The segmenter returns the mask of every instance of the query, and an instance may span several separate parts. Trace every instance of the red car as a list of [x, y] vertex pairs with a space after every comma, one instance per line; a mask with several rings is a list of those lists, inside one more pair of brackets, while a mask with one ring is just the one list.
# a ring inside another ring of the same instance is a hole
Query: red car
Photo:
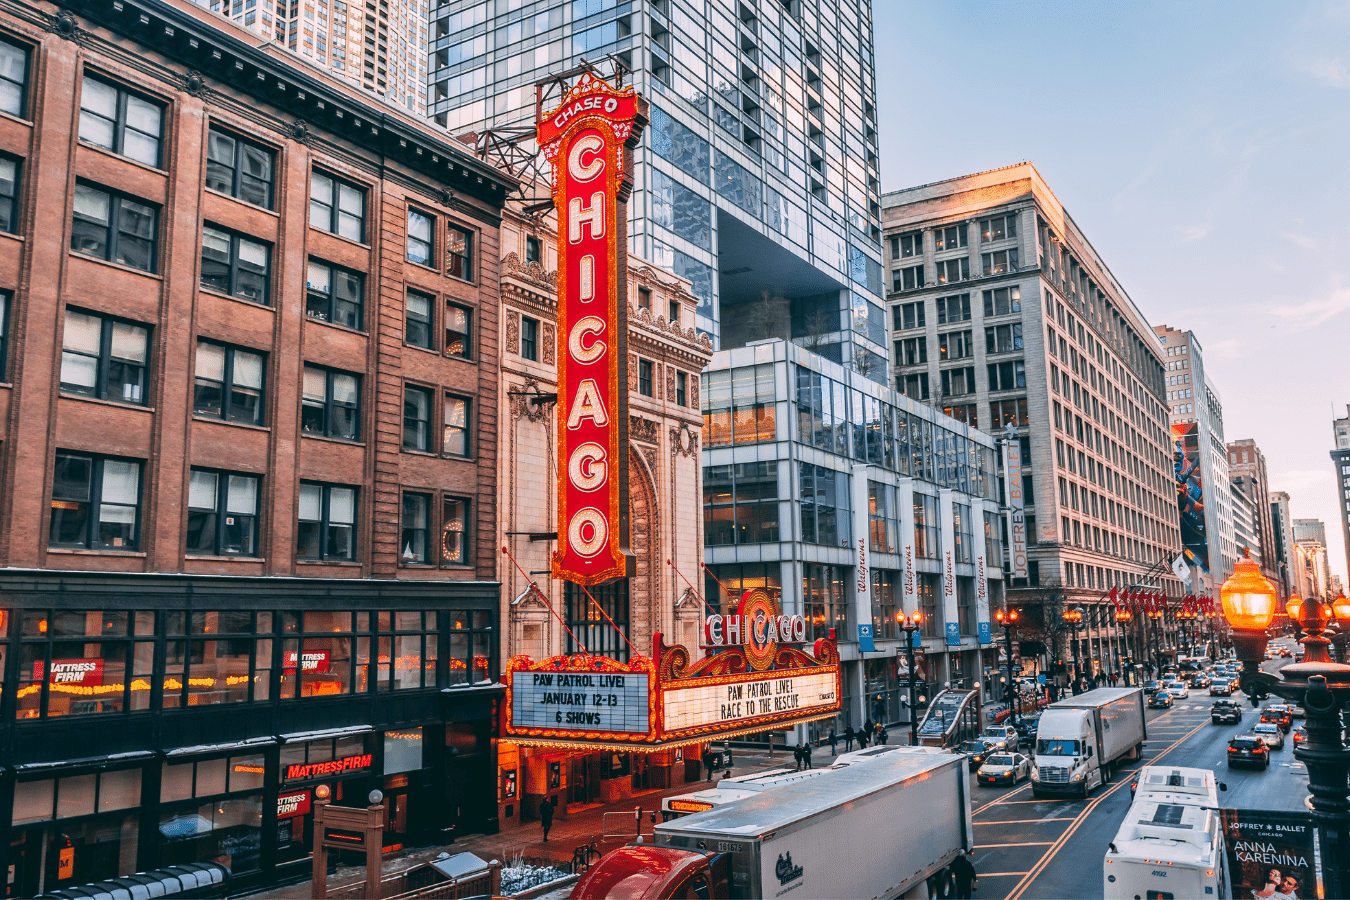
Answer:
[[1260, 717], [1261, 723], [1272, 723], [1277, 724], [1287, 735], [1292, 725], [1292, 716], [1288, 709], [1282, 706], [1270, 706], [1263, 710]]
[[1293, 729], [1293, 738], [1295, 746], [1297, 746], [1303, 743], [1307, 740], [1307, 736], [1306, 729], [1301, 726]]

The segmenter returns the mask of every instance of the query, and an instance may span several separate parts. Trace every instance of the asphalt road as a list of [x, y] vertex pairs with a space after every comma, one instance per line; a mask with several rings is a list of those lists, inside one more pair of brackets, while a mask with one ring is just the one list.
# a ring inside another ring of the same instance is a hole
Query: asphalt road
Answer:
[[[1147, 710], [1147, 739], [1142, 760], [1117, 769], [1110, 782], [1098, 788], [1088, 799], [1033, 799], [1029, 784], [997, 788], [970, 783], [974, 806], [975, 866], [980, 880], [976, 897], [1015, 900], [1046, 900], [1103, 898], [1102, 861], [1108, 842], [1114, 837], [1130, 805], [1129, 782], [1139, 766], [1160, 763], [1212, 769], [1228, 789], [1219, 795], [1223, 807], [1302, 810], [1307, 791], [1306, 769], [1293, 758], [1291, 737], [1283, 750], [1275, 750], [1268, 770], [1227, 769], [1226, 743], [1233, 734], [1247, 733], [1260, 717], [1244, 694], [1234, 695], [1244, 708], [1242, 725], [1212, 725], [1209, 713], [1213, 699], [1202, 689], [1170, 710]], [[1293, 660], [1275, 660], [1263, 666], [1271, 672]]]

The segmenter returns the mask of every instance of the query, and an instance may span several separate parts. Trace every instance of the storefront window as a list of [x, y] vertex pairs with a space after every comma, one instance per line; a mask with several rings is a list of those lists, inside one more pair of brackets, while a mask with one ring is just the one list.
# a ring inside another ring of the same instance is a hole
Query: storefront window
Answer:
[[804, 568], [802, 594], [808, 629], [807, 636], [808, 641], [829, 637], [829, 629], [836, 629], [836, 636], [843, 639], [849, 634], [847, 627], [847, 602], [844, 595], [844, 567], [807, 564]]
[[449, 612], [451, 632], [450, 636], [449, 685], [487, 682], [493, 678], [491, 651], [493, 634], [491, 613], [485, 609]]
[[35, 718], [45, 714], [49, 716], [119, 712], [129, 708], [148, 708], [154, 644], [134, 642], [134, 636], [153, 637], [153, 617], [133, 617], [124, 611], [62, 611], [51, 614], [44, 611], [30, 611], [23, 614], [20, 682], [18, 686], [18, 717]]
[[[253, 611], [196, 611], [189, 613], [174, 611], [166, 614], [166, 629], [171, 638], [166, 645], [166, 666], [163, 701], [165, 708], [222, 704], [249, 701], [254, 678], [251, 667], [256, 649]], [[263, 642], [266, 646], [270, 658], [270, 642]]]
[[262, 810], [262, 796], [258, 796], [224, 799], [183, 809], [161, 813], [160, 824], [159, 865], [166, 866], [197, 862], [214, 862], [224, 865], [235, 874], [260, 869]]
[[384, 761], [384, 776], [421, 769], [423, 764], [422, 737], [422, 727], [386, 732], [383, 737]]
[[872, 617], [874, 640], [899, 638], [901, 634], [896, 618], [896, 595], [900, 572], [874, 569], [869, 573], [872, 587]]

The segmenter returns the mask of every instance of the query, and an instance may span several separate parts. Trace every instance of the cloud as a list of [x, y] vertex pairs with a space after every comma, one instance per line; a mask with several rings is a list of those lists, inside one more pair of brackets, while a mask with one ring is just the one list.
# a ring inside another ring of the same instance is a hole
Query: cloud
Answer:
[[1295, 330], [1304, 330], [1318, 327], [1350, 310], [1350, 288], [1337, 286], [1328, 295], [1298, 303], [1263, 303], [1256, 307], [1261, 313], [1289, 321], [1295, 326]]
[[1306, 235], [1293, 232], [1286, 231], [1280, 232], [1280, 236], [1286, 240], [1304, 249], [1313, 250], [1317, 250], [1317, 244], [1314, 239]]
[[1306, 78], [1316, 84], [1339, 90], [1350, 88], [1350, 62], [1341, 57], [1306, 57], [1298, 59], [1295, 63], [1296, 69]]
[[1210, 226], [1206, 224], [1199, 225], [1177, 226], [1173, 226], [1171, 229], [1179, 235], [1179, 240], [1183, 243], [1187, 243], [1201, 240], [1208, 236], [1210, 230]]

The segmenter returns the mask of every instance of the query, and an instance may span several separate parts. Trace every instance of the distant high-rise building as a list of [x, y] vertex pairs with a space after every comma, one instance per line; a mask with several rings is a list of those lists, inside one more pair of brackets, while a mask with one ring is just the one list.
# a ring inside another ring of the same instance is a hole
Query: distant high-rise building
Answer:
[[1020, 488], [1025, 507], [1026, 577], [1014, 573], [1008, 584], [1009, 602], [1035, 604], [1036, 598], [1062, 589], [1068, 603], [1087, 609], [1088, 637], [1104, 669], [1118, 665], [1119, 631], [1104, 600], [1112, 587], [1144, 586], [1178, 596], [1189, 590], [1174, 577], [1171, 564], [1181, 550], [1162, 353], [1152, 328], [1031, 163], [1023, 163], [885, 194], [883, 198], [884, 246], [888, 254], [894, 385], [898, 390], [969, 425], [1020, 442]]
[[1221, 402], [1217, 390], [1205, 374], [1202, 347], [1195, 333], [1161, 325], [1153, 328], [1165, 359], [1166, 392], [1172, 441], [1171, 451], [1175, 480], [1186, 479], [1184, 495], [1179, 487], [1178, 497], [1203, 512], [1199, 515], [1180, 510], [1183, 536], [1189, 562], [1200, 562], [1206, 589], [1216, 590], [1232, 573], [1239, 553], [1234, 533], [1231, 491], [1226, 488], [1229, 478]]
[[1287, 492], [1277, 491], [1268, 494], [1276, 562], [1279, 575], [1278, 585], [1282, 598], [1286, 598], [1295, 592], [1296, 581], [1293, 570], [1294, 550], [1294, 538], [1289, 506], [1290, 498]]
[[1333, 428], [1335, 445], [1331, 453], [1336, 479], [1336, 494], [1339, 500], [1340, 510], [1340, 523], [1344, 541], [1347, 569], [1350, 573], [1350, 405], [1347, 405], [1347, 417], [1333, 420]]
[[[1227, 451], [1230, 483], [1244, 495], [1252, 510], [1254, 539], [1260, 550], [1260, 568], [1263, 575], [1273, 582], [1279, 579], [1279, 565], [1275, 549], [1274, 524], [1268, 499], [1269, 487], [1266, 463], [1264, 455], [1252, 439], [1242, 439], [1228, 444]], [[1239, 541], [1238, 552], [1243, 547]]]
[[265, 39], [285, 48], [338, 77], [419, 116], [426, 116], [428, 0], [370, 0], [351, 2], [344, 0], [191, 0], [199, 6], [219, 14]]
[[1308, 568], [1307, 580], [1311, 590], [1317, 591], [1319, 595], [1325, 592], [1331, 580], [1331, 576], [1326, 549], [1327, 545], [1325, 524], [1319, 519], [1294, 519], [1292, 523], [1295, 545], [1305, 550], [1305, 564]]
[[736, 0], [545, 0], [533, 3], [452, 0], [433, 9], [429, 115], [453, 134], [531, 125], [535, 122], [536, 82], [610, 55], [632, 71], [631, 84], [651, 102], [650, 121], [634, 154], [636, 188], [628, 205], [629, 250], [688, 279], [699, 302], [695, 322], [723, 350], [774, 337], [796, 342], [875, 381], [885, 382], [885, 337], [871, 0], [743, 2]]
[[1252, 560], [1260, 566], [1264, 566], [1264, 552], [1259, 536], [1257, 522], [1257, 509], [1241, 485], [1236, 481], [1230, 481], [1228, 486], [1230, 493], [1230, 507], [1233, 517], [1235, 544], [1240, 554], [1243, 550], [1248, 551]]

